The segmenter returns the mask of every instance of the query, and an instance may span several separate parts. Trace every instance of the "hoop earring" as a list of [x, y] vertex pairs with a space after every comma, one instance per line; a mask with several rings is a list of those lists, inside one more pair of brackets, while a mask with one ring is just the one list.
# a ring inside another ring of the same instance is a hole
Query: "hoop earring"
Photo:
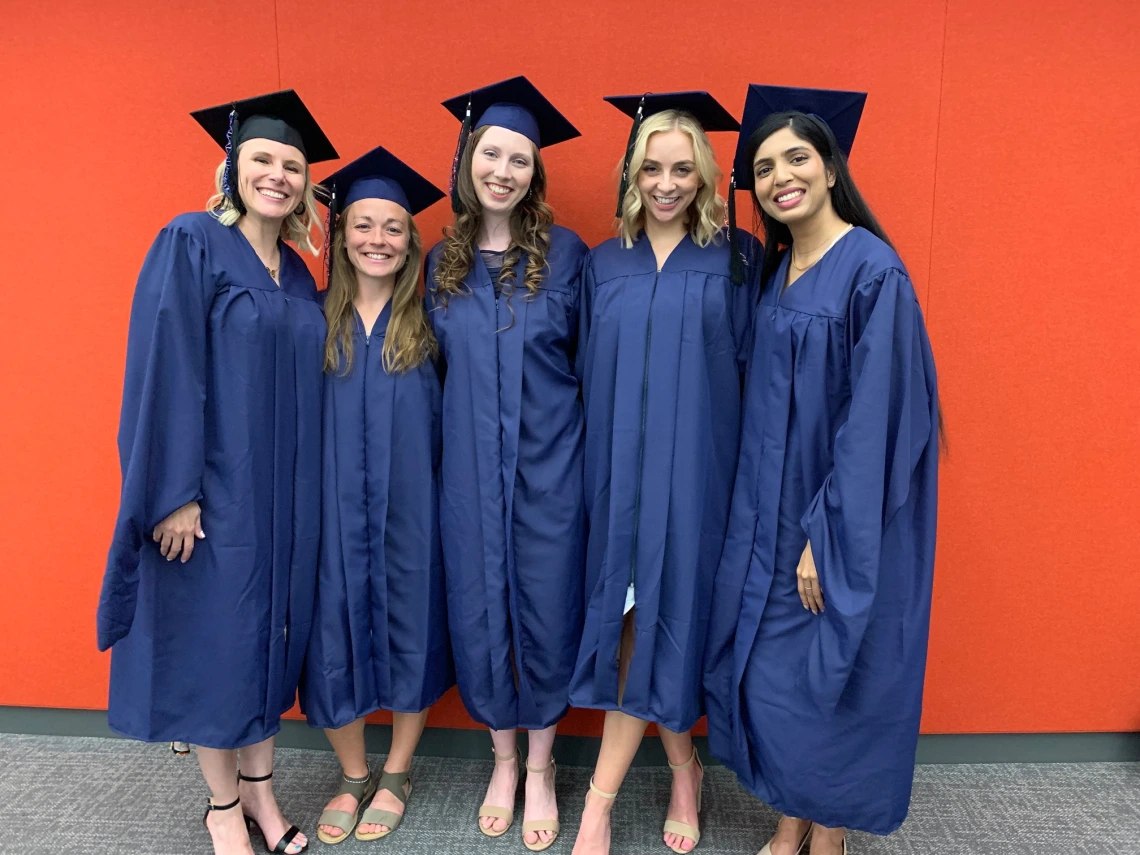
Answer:
[[304, 217], [306, 210], [305, 204], [302, 201], [293, 212], [296, 216], [300, 217]]

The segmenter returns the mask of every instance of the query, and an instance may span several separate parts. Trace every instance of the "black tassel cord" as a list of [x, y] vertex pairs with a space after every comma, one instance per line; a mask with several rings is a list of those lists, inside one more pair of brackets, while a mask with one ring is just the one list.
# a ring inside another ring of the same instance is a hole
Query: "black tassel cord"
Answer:
[[642, 95], [628, 139], [619, 187], [617, 206], [615, 217], [621, 219], [624, 205], [624, 199], [629, 187], [629, 168], [631, 159], [633, 155], [636, 141], [643, 120], [645, 99], [646, 95]]
[[461, 213], [461, 207], [458, 188], [458, 180], [460, 165], [464, 149], [471, 132], [472, 118], [471, 120], [472, 108], [471, 97], [468, 98], [465, 116], [461, 126], [458, 142], [453, 160], [449, 192], [453, 213], [457, 214]]

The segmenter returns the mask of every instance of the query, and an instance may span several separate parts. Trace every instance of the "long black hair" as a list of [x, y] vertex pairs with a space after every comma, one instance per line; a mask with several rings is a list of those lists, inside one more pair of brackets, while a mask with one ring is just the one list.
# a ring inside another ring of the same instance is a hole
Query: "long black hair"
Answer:
[[[771, 135], [784, 128], [790, 129], [795, 136], [813, 146], [821, 157], [826, 167], [834, 173], [835, 181], [830, 190], [832, 205], [837, 215], [844, 221], [869, 231], [893, 249], [893, 244], [857, 188], [849, 170], [845, 156], [829, 126], [817, 117], [796, 111], [771, 114], [750, 137], [747, 148], [749, 171], [744, 178], [744, 186], [750, 189], [753, 205], [764, 229], [764, 253], [761, 274], [761, 288], [767, 287], [770, 279], [779, 267], [781, 250], [792, 246], [793, 240], [789, 227], [765, 212], [758, 202], [754, 189], [755, 181], [752, 165], [760, 147]], [[948, 453], [948, 442], [943, 411], [939, 402], [938, 415], [938, 431], [940, 444], [944, 453]]]
[[839, 217], [847, 223], [864, 228], [893, 248], [893, 245], [855, 185], [845, 157], [828, 125], [817, 117], [796, 111], [773, 114], [763, 121], [749, 139], [747, 150], [748, 173], [744, 178], [744, 186], [750, 189], [753, 205], [764, 229], [764, 252], [761, 275], [761, 288], [765, 287], [780, 264], [780, 251], [792, 245], [793, 239], [789, 227], [765, 212], [758, 202], [754, 190], [755, 182], [752, 165], [759, 148], [771, 135], [784, 128], [790, 129], [795, 136], [811, 145], [819, 154], [828, 170], [835, 174], [835, 182], [830, 191], [833, 208]]

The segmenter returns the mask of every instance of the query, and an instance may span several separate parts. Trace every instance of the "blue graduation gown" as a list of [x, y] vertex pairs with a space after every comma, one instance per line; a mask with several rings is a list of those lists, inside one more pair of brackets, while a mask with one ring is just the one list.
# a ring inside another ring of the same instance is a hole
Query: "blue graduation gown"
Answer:
[[[688, 731], [703, 713], [701, 679], [712, 582], [723, 545], [738, 451], [742, 387], [757, 291], [751, 274], [743, 286], [733, 286], [729, 276], [729, 248], [724, 237], [702, 249], [686, 235], [658, 272], [653, 248], [644, 234], [627, 250], [617, 237], [592, 249], [584, 282], [580, 354], [586, 415], [585, 482], [589, 532], [586, 579], [587, 611], [571, 692], [572, 706], [619, 710], [677, 731]], [[632, 580], [635, 588], [634, 650], [622, 703], [618, 703], [618, 655], [627, 590]]]
[[[716, 581], [705, 678], [710, 748], [754, 795], [786, 814], [880, 834], [897, 829], [908, 811], [920, 716], [928, 633], [935, 542], [938, 448], [936, 375], [930, 346], [912, 285], [899, 257], [877, 237], [857, 227], [780, 296], [787, 269], [787, 256], [761, 297], [747, 391], [742, 446], [728, 534]], [[810, 537], [825, 607], [819, 617], [804, 609], [797, 593], [796, 568]]]
[[[311, 275], [296, 252], [281, 243], [280, 287], [270, 278], [249, 242], [236, 227], [225, 227], [205, 212], [178, 216], [158, 235], [143, 264], [132, 304], [118, 445], [123, 477], [121, 500], [98, 610], [98, 648], [112, 648], [108, 719], [114, 732], [148, 741], [181, 740], [212, 748], [231, 749], [259, 742], [278, 732], [280, 715], [293, 705], [310, 628], [319, 536], [322, 365], [325, 324]], [[167, 562], [151, 538], [152, 528], [174, 511], [195, 498], [200, 502], [205, 540], [197, 540], [189, 562]]]
[[329, 375], [325, 381], [322, 532], [315, 618], [300, 691], [301, 706], [312, 726], [340, 728], [378, 709], [416, 713], [430, 706], [455, 682], [447, 631], [443, 568], [439, 535], [438, 498], [441, 391], [435, 367], [428, 361], [405, 373], [387, 374], [381, 357], [392, 308], [389, 302], [367, 336], [360, 315], [355, 315], [354, 358], [350, 372]]
[[542, 289], [530, 299], [523, 284], [525, 257], [518, 262], [513, 296], [498, 297], [478, 251], [465, 283], [470, 292], [452, 296], [445, 308], [434, 292], [434, 272], [441, 246], [434, 247], [427, 261], [428, 307], [446, 369], [443, 394], [443, 452], [440, 509], [451, 635], [459, 690], [469, 715], [491, 729], [542, 729], [558, 722], [567, 710], [569, 684], [581, 633], [585, 521], [582, 488], [582, 412], [578, 379], [573, 370], [577, 339], [581, 266], [588, 249], [572, 231], [554, 225]]

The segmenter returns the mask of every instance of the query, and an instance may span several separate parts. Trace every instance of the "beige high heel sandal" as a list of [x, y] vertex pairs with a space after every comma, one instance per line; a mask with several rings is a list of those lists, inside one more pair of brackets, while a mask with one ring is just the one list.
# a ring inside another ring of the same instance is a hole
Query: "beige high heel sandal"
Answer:
[[[698, 827], [681, 822], [667, 819], [664, 824], [663, 833], [667, 834], [671, 833], [693, 840], [693, 846], [689, 851], [673, 846], [667, 847], [679, 855], [687, 855], [697, 847], [700, 839], [700, 831]], [[694, 745], [690, 758], [682, 764], [676, 765], [669, 763], [670, 768], [674, 771], [681, 771], [687, 769], [695, 762], [703, 773], [703, 767]], [[698, 789], [696, 803], [698, 816], [701, 810], [703, 783], [703, 776], [702, 783]]]
[[589, 790], [599, 797], [612, 801], [616, 798], [617, 793], [608, 793], [602, 790], [595, 785], [593, 777], [591, 777], [589, 785]]
[[[479, 821], [485, 817], [496, 819], [503, 819], [507, 821], [507, 825], [501, 830], [497, 831], [484, 827], [481, 822], [477, 821], [477, 827], [485, 835], [492, 838], [498, 838], [507, 832], [513, 823], [513, 808], [507, 808], [484, 803], [479, 809], [478, 816]], [[522, 757], [518, 749], [512, 755], [500, 755], [493, 751], [495, 762], [502, 762], [513, 761], [517, 763]]]
[[[804, 834], [798, 847], [794, 855], [800, 855], [803, 851], [811, 835], [814, 824], [809, 824], [808, 830]], [[771, 839], [760, 851], [757, 855], [772, 855], [771, 848]], [[846, 845], [844, 840], [844, 855], [846, 855]]]
[[[523, 843], [528, 850], [536, 852], [544, 851], [554, 843], [558, 836], [560, 829], [560, 824], [558, 818], [524, 821], [522, 825]], [[549, 831], [554, 834], [549, 841], [544, 842], [540, 839], [534, 844], [528, 843], [524, 836], [529, 832], [538, 832], [541, 831]], [[549, 766], [541, 769], [534, 769], [529, 764], [529, 758], [526, 763], [527, 774], [540, 774], [545, 772], [547, 768], [553, 767], [553, 778], [556, 779], [557, 769], [555, 762], [552, 756]]]

